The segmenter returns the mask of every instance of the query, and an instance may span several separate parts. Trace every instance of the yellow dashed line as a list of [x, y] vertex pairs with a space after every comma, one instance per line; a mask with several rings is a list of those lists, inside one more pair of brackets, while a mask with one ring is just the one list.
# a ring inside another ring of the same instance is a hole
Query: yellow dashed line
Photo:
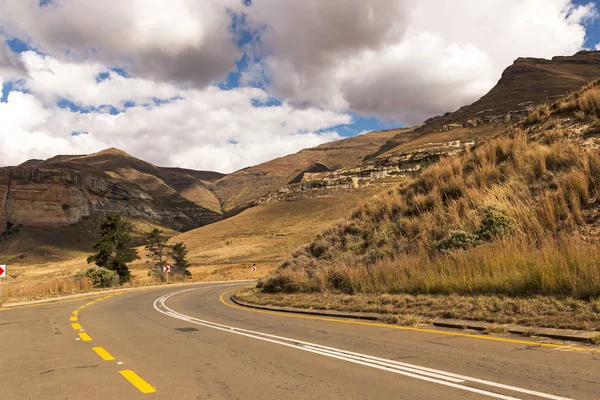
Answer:
[[131, 370], [122, 370], [118, 372], [124, 377], [134, 386], [141, 392], [145, 394], [156, 392], [156, 389], [137, 374]]
[[93, 340], [88, 334], [84, 332], [80, 332], [79, 335], [80, 339], [84, 341], [91, 341]]
[[94, 301], [87, 303], [86, 306], [89, 306], [94, 304], [96, 302]]
[[78, 323], [72, 323], [71, 325], [74, 330], [80, 330], [82, 329], [80, 324]]
[[76, 316], [71, 316], [70, 319], [71, 322], [76, 322], [78, 321], [78, 317]]
[[85, 305], [83, 306], [78, 307], [79, 310], [81, 310], [87, 307]]
[[[479, 339], [518, 344], [533, 345], [542, 347], [557, 348], [565, 347], [563, 345], [521, 340], [486, 336], [473, 334], [445, 331], [430, 329], [402, 326], [380, 323], [376, 323], [348, 320], [344, 320], [325, 317], [302, 315], [297, 315], [276, 311], [261, 310], [244, 307], [227, 303], [224, 299], [224, 295], [232, 292], [238, 289], [234, 289], [225, 292], [220, 295], [220, 301], [226, 306], [246, 311], [266, 314], [277, 315], [283, 317], [316, 320], [357, 325], [361, 325], [379, 327], [383, 327], [391, 329], [405, 330], [439, 334], [460, 337], [465, 337], [475, 339]], [[570, 349], [577, 351], [600, 353], [600, 350], [589, 348], [572, 346]]]
[[108, 361], [115, 360], [115, 358], [103, 348], [101, 347], [93, 347], [92, 350], [98, 354], [103, 360]]
[[75, 310], [74, 312], [73, 310], [73, 315], [77, 316], [79, 314], [79, 310]]

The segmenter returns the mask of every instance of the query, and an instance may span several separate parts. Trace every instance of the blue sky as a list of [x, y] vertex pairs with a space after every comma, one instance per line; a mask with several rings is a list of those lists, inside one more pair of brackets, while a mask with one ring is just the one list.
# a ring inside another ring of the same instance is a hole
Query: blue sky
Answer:
[[[572, 54], [582, 47], [592, 48], [600, 42], [600, 18], [591, 19], [591, 8], [580, 8], [566, 19], [563, 10], [568, 0], [510, 0], [482, 3], [478, 0], [447, 4], [436, 0], [410, 1], [367, 0], [349, 3], [344, 0], [264, 0], [257, 2], [234, 0], [171, 0], [167, 10], [158, 3], [139, 9], [136, 0], [39, 2], [39, 8], [31, 5], [39, 0], [25, 0], [9, 4], [0, 16], [0, 39], [9, 50], [0, 50], [0, 137], [2, 164], [19, 163], [28, 158], [43, 158], [60, 153], [85, 153], [115, 146], [154, 163], [227, 172], [312, 146], [369, 131], [413, 125], [476, 100], [495, 85], [505, 67], [519, 56], [544, 57]], [[574, 0], [574, 6], [586, 6], [590, 2]], [[581, 41], [582, 28], [587, 31], [586, 41]], [[454, 25], [445, 22], [458, 19], [464, 22]], [[105, 29], [115, 23], [120, 30]], [[530, 19], [523, 25], [522, 16]]]
[[[585, 47], [590, 49], [594, 49], [596, 44], [600, 44], [600, 17], [594, 19], [587, 22], [586, 27], [586, 36]], [[596, 4], [597, 8], [597, 2], [595, 1], [592, 2], [583, 0], [575, 0], [572, 2], [576, 5], [585, 5], [591, 3]]]

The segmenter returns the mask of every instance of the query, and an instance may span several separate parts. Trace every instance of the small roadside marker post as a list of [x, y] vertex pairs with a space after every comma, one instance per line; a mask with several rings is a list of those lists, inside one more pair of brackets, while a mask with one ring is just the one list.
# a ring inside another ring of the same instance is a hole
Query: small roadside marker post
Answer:
[[[0, 278], [5, 278], [6, 276], [6, 265], [0, 265]], [[1, 289], [2, 287], [1, 283], [0, 284], [0, 305], [1, 303], [2, 293]], [[0, 281], [1, 282], [1, 280]]]
[[169, 281], [169, 274], [171, 267], [167, 265], [166, 265], [164, 266], [163, 267], [163, 273], [165, 274], [166, 278], [166, 282], [168, 285]]

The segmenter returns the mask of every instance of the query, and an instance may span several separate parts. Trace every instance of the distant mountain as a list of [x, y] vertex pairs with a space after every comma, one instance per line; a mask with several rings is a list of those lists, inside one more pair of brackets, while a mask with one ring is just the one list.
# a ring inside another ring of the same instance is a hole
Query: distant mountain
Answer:
[[110, 211], [136, 217], [142, 217], [154, 220], [168, 228], [183, 231], [205, 225], [221, 219], [220, 203], [208, 188], [211, 183], [225, 175], [214, 172], [195, 171], [175, 168], [161, 168], [138, 159], [120, 150], [113, 148], [89, 155], [59, 155], [46, 160], [30, 160], [16, 167], [0, 168], [0, 231], [5, 230], [8, 223], [36, 226], [58, 226], [76, 223], [84, 216]]
[[502, 118], [509, 113], [526, 112], [531, 105], [546, 102], [552, 102], [560, 97], [580, 88], [590, 81], [600, 78], [600, 51], [593, 51], [583, 50], [572, 56], [555, 56], [551, 60], [536, 58], [519, 58], [510, 66], [506, 68], [496, 86], [480, 99], [469, 105], [465, 106], [454, 112], [431, 118], [425, 122], [421, 130], [430, 130], [445, 124], [464, 123], [469, 120], [479, 120], [484, 122], [494, 118]]
[[158, 167], [134, 157], [119, 149], [111, 148], [94, 154], [78, 156], [57, 156], [44, 161], [28, 161], [20, 166], [26, 165], [32, 167], [50, 169], [66, 169], [80, 171], [101, 176], [108, 176], [112, 178], [125, 180], [136, 184], [157, 198], [162, 198], [176, 193], [200, 206], [220, 213], [220, 207], [218, 199], [211, 193], [207, 186], [226, 175], [216, 172], [187, 170], [189, 169]]
[[496, 131], [527, 116], [529, 109], [538, 104], [547, 102], [551, 103], [558, 98], [579, 89], [587, 83], [600, 77], [600, 51], [585, 51], [579, 52], [572, 56], [557, 56], [550, 60], [535, 58], [519, 58], [510, 66], [506, 68], [497, 84], [485, 95], [474, 103], [462, 107], [456, 111], [428, 119], [421, 125], [415, 128], [411, 135], [399, 134], [391, 139], [372, 156], [394, 153], [405, 147], [412, 140], [425, 137], [434, 141], [439, 132], [453, 131], [449, 136], [462, 137], [467, 129], [477, 138], [482, 131]]

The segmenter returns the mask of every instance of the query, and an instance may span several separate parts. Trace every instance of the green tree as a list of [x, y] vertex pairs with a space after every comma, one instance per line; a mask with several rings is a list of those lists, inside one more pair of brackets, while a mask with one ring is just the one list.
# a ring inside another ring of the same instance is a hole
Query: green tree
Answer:
[[150, 232], [148, 233], [147, 240], [148, 244], [144, 247], [148, 252], [147, 257], [150, 259], [146, 262], [152, 263], [149, 268], [148, 276], [155, 276], [160, 278], [164, 278], [163, 267], [168, 264], [168, 257], [170, 248], [167, 244], [167, 237], [163, 235], [163, 231], [155, 228]]
[[122, 219], [119, 215], [113, 214], [106, 214], [101, 224], [100, 229], [101, 237], [98, 243], [94, 244], [94, 249], [97, 253], [88, 257], [87, 262], [90, 263], [94, 262], [98, 266], [114, 271], [118, 274], [120, 284], [130, 281], [130, 271], [126, 264], [139, 258], [137, 250], [131, 247], [131, 234], [130, 236], [131, 225]]
[[170, 256], [173, 261], [172, 270], [174, 274], [179, 275], [185, 277], [191, 277], [191, 273], [188, 269], [190, 263], [186, 258], [188, 253], [187, 246], [182, 242], [178, 242], [170, 248]]

